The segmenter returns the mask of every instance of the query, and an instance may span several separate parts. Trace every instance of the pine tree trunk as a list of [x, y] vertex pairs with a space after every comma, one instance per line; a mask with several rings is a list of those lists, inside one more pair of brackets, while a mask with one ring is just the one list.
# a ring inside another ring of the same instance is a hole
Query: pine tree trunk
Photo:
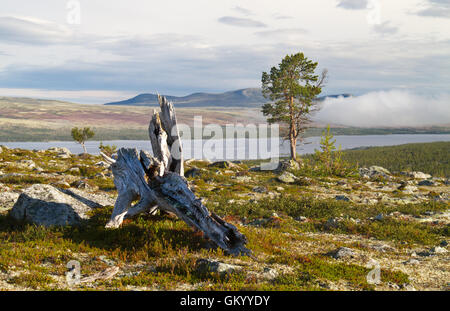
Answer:
[[294, 116], [294, 98], [290, 96], [290, 134], [289, 132], [290, 138], [290, 149], [291, 159], [295, 161], [296, 161], [296, 130]]

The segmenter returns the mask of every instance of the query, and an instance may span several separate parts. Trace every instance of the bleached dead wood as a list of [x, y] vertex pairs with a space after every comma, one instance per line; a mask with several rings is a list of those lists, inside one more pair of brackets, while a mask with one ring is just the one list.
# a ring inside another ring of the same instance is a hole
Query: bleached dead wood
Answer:
[[[209, 212], [206, 208], [190, 189], [186, 180], [183, 176], [184, 172], [181, 143], [178, 131], [176, 118], [172, 103], [168, 102], [165, 97], [159, 97], [161, 113], [154, 111], [149, 126], [149, 134], [154, 157], [144, 151], [123, 148], [119, 149], [117, 161], [102, 154], [106, 161], [112, 164], [111, 168], [114, 175], [114, 182], [118, 191], [118, 195], [111, 218], [105, 227], [114, 228], [119, 227], [125, 218], [129, 218], [142, 212], [154, 213], [157, 209], [175, 214], [189, 225], [203, 232], [206, 237], [225, 250], [234, 255], [245, 254], [252, 254], [245, 246], [247, 238], [239, 232], [236, 227], [226, 222], [214, 213]], [[131, 207], [132, 201], [139, 201]]]

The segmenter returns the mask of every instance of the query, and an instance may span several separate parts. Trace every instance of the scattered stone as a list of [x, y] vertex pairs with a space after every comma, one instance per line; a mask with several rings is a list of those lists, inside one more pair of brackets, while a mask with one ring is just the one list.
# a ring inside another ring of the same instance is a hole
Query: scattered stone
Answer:
[[338, 227], [339, 223], [344, 219], [341, 218], [329, 218], [325, 224], [326, 227], [330, 228], [334, 228]]
[[54, 183], [52, 184], [57, 187], [66, 189], [70, 188], [70, 184], [62, 180], [60, 181], [58, 181]]
[[80, 224], [82, 220], [88, 219], [91, 208], [76, 196], [72, 196], [50, 185], [36, 184], [24, 190], [11, 210], [10, 215], [18, 220], [23, 220], [40, 225], [49, 226], [55, 226], [76, 225]]
[[335, 199], [339, 201], [343, 201], [350, 202], [350, 200], [347, 196], [343, 195], [338, 195], [334, 197], [336, 198]]
[[110, 266], [113, 266], [117, 263], [114, 260], [110, 259], [109, 259], [104, 255], [102, 255], [98, 257], [98, 259]]
[[411, 185], [407, 185], [401, 189], [403, 193], [408, 194], [413, 194], [413, 193], [418, 191], [418, 188], [415, 186]]
[[419, 265], [420, 263], [420, 261], [416, 259], [412, 258], [404, 262], [403, 263], [403, 264], [408, 265]]
[[295, 219], [295, 220], [300, 222], [304, 222], [308, 220], [308, 218], [304, 216], [300, 216], [296, 218]]
[[437, 246], [430, 249], [431, 254], [432, 253], [437, 254], [443, 254], [448, 252], [447, 249], [444, 248], [439, 246]]
[[11, 209], [12, 208], [19, 197], [20, 193], [11, 192], [8, 187], [2, 187], [1, 188], [2, 184], [0, 184], [0, 212], [3, 211], [7, 211]]
[[384, 219], [384, 215], [382, 214], [380, 214], [376, 216], [375, 215], [374, 220], [381, 221]]
[[281, 182], [286, 183], [294, 183], [297, 179], [297, 177], [291, 173], [286, 171], [280, 175], [276, 178]]
[[370, 179], [380, 177], [384, 178], [389, 179], [391, 174], [388, 170], [382, 167], [378, 166], [372, 166], [368, 168], [360, 168], [359, 171], [360, 177]]
[[416, 291], [416, 288], [411, 284], [405, 283], [401, 285], [400, 288], [405, 291]]
[[268, 189], [266, 187], [262, 186], [256, 186], [258, 187], [254, 187], [252, 190], [253, 192], [260, 193], [267, 193], [268, 191]]
[[416, 179], [430, 179], [432, 176], [430, 174], [426, 174], [422, 172], [403, 172], [401, 173], [409, 177]]
[[229, 161], [219, 161], [212, 163], [207, 166], [210, 167], [225, 168], [229, 169], [230, 168], [238, 168], [238, 166]]
[[61, 159], [66, 159], [71, 158], [72, 154], [69, 150], [69, 149], [62, 147], [51, 147], [53, 148], [49, 148], [48, 151], [58, 154], [56, 156]]
[[349, 257], [352, 258], [355, 256], [355, 252], [351, 249], [346, 247], [341, 247], [336, 250], [327, 253], [327, 255], [332, 257], [336, 259], [347, 258]]
[[189, 178], [194, 177], [200, 176], [203, 173], [207, 171], [205, 169], [201, 169], [196, 167], [192, 167], [192, 168], [185, 172], [185, 177]]
[[249, 182], [253, 179], [249, 176], [236, 176], [235, 179], [239, 182]]
[[435, 186], [435, 183], [431, 180], [423, 180], [418, 182], [418, 186]]
[[442, 240], [444, 241], [441, 241], [439, 245], [442, 247], [444, 247], [448, 246], [448, 242], [446, 240]]
[[391, 251], [394, 249], [390, 246], [386, 244], [376, 244], [369, 247], [371, 248], [371, 249], [382, 252]]
[[201, 273], [210, 273], [208, 272], [218, 273], [221, 275], [229, 275], [241, 270], [242, 270], [242, 267], [240, 266], [228, 264], [222, 262], [209, 259], [198, 259], [196, 263], [196, 270]]
[[109, 164], [103, 161], [101, 161], [97, 163], [96, 162], [95, 166], [105, 167], [109, 167]]
[[276, 190], [280, 192], [284, 191], [286, 189], [282, 187], [276, 187]]
[[273, 280], [277, 278], [279, 274], [277, 270], [267, 267], [265, 267], [262, 274], [263, 278], [267, 279], [268, 280]]
[[72, 186], [77, 188], [80, 189], [91, 191], [96, 190], [99, 188], [95, 186], [91, 186], [87, 181], [82, 179], [83, 180], [74, 181], [76, 182], [72, 183]]
[[278, 166], [275, 171], [279, 173], [282, 172], [289, 170], [298, 170], [300, 169], [300, 165], [298, 162], [291, 159], [289, 160], [280, 161]]

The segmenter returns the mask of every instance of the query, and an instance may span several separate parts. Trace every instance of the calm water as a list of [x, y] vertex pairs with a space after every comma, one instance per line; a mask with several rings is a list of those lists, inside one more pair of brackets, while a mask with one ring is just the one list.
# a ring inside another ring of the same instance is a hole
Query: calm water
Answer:
[[[265, 159], [276, 155], [277, 148], [271, 148], [271, 144], [265, 140], [259, 141], [256, 139], [238, 139], [234, 140], [183, 140], [183, 152], [185, 159], [196, 158], [207, 158], [211, 160], [218, 160], [227, 159], [231, 160], [254, 159], [261, 158]], [[343, 149], [348, 149], [360, 147], [381, 146], [399, 145], [409, 143], [431, 142], [442, 141], [450, 141], [450, 134], [416, 134], [410, 135], [394, 134], [392, 135], [375, 135], [335, 136], [337, 146], [341, 145]], [[0, 142], [0, 145], [4, 145], [12, 148], [19, 148], [33, 150], [47, 149], [51, 147], [65, 147], [74, 153], [79, 153], [83, 152], [82, 147], [74, 142]], [[121, 147], [142, 149], [151, 151], [151, 146], [149, 141], [118, 140], [120, 141], [104, 141], [103, 144], [115, 145]], [[319, 149], [320, 137], [311, 137], [304, 140], [306, 144], [300, 144], [297, 149], [300, 154], [313, 153], [315, 149]], [[273, 141], [273, 146], [278, 145], [279, 155], [284, 156], [289, 154], [289, 144], [286, 140], [283, 144], [278, 141]], [[89, 153], [98, 154], [100, 141], [87, 141], [86, 146]]]

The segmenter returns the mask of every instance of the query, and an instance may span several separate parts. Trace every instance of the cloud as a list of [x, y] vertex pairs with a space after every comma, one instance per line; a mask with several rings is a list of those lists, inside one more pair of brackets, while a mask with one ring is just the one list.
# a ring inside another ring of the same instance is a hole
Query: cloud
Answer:
[[437, 96], [428, 96], [415, 94], [404, 90], [392, 90], [388, 91], [371, 92], [367, 94], [359, 96], [347, 98], [327, 98], [324, 102], [322, 108], [316, 116], [316, 120], [328, 123], [360, 127], [403, 127], [441, 125], [450, 125], [450, 94], [445, 94]]
[[282, 29], [279, 29], [264, 31], [255, 32], [255, 35], [262, 37], [274, 37], [283, 39], [284, 38], [291, 38], [291, 37], [295, 38], [297, 37], [308, 33], [308, 31], [302, 28], [286, 28]]
[[374, 31], [377, 33], [384, 35], [390, 34], [394, 34], [398, 32], [398, 27], [396, 26], [390, 25], [392, 24], [388, 21], [385, 21], [385, 22], [378, 24], [374, 24], [372, 27], [373, 31]]
[[229, 16], [225, 16], [218, 19], [219, 22], [225, 24], [233, 26], [242, 27], [251, 27], [260, 28], [267, 27], [267, 25], [261, 22], [251, 19], [245, 18], [241, 18]]
[[446, 18], [450, 18], [450, 1], [448, 0], [428, 0], [425, 4], [425, 8], [422, 9], [416, 12], [417, 15], [427, 17]]
[[368, 0], [339, 0], [336, 6], [344, 9], [357, 10], [362, 10], [367, 8], [368, 4]]
[[0, 17], [0, 38], [5, 42], [36, 44], [42, 45], [45, 44], [53, 44], [73, 42], [73, 34], [67, 27], [54, 23], [35, 19], [14, 17], [10, 16]]
[[248, 16], [249, 15], [253, 15], [252, 11], [242, 7], [238, 6], [234, 7], [233, 10], [237, 12]]

